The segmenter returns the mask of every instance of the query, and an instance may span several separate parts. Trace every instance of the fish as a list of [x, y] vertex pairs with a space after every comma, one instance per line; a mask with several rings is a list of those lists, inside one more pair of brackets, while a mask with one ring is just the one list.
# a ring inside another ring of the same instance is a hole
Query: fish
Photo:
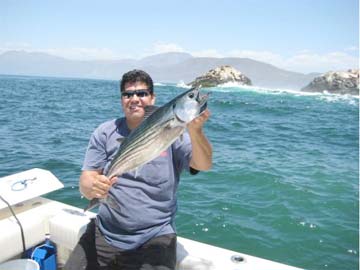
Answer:
[[[208, 98], [210, 93], [205, 94], [201, 94], [199, 90], [201, 86], [189, 89], [177, 96], [167, 103], [160, 107], [151, 105], [144, 108], [145, 112], [143, 120], [139, 126], [130, 132], [129, 136], [118, 140], [120, 144], [116, 154], [111, 162], [106, 175], [109, 179], [127, 172], [132, 171], [158, 157], [163, 152], [185, 132], [187, 124], [197, 117], [206, 110]], [[87, 211], [97, 206], [101, 203], [107, 204], [111, 207], [117, 209], [117, 204], [114, 198], [109, 194], [104, 198], [95, 198], [91, 200], [89, 204], [83, 211]]]

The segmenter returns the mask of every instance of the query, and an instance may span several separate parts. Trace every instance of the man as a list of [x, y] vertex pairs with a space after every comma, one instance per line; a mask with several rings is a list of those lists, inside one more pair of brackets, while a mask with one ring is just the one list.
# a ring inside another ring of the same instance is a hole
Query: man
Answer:
[[140, 70], [133, 70], [124, 74], [121, 81], [121, 104], [125, 117], [103, 123], [92, 134], [86, 154], [80, 178], [80, 191], [87, 199], [100, 198], [105, 198], [111, 187], [121, 210], [115, 210], [109, 207], [100, 206], [96, 220], [91, 221], [65, 266], [65, 270], [80, 269], [175, 269], [176, 261], [176, 234], [174, 224], [176, 209], [176, 191], [181, 171], [185, 169], [194, 174], [202, 170], [209, 170], [212, 165], [212, 148], [202, 129], [210, 114], [208, 110], [204, 111], [201, 115], [188, 124], [188, 133], [185, 133], [182, 140], [178, 140], [157, 158], [147, 163], [137, 170], [136, 174], [132, 172], [125, 173], [120, 176], [109, 179], [104, 175], [119, 146], [117, 139], [125, 137], [143, 121], [146, 106], [155, 104], [156, 98], [153, 89], [153, 81], [148, 74]]

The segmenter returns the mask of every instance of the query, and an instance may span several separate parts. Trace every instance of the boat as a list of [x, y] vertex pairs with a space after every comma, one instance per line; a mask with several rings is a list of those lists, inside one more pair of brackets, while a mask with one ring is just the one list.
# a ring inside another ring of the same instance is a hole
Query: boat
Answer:
[[[0, 178], [0, 229], [1, 233], [0, 240], [0, 270], [2, 265], [20, 260], [25, 250], [33, 250], [42, 246], [47, 236], [56, 248], [56, 269], [62, 269], [72, 251], [85, 229], [90, 219], [97, 215], [92, 212], [85, 212], [81, 209], [71, 205], [42, 197], [48, 193], [65, 187], [58, 178], [48, 170], [34, 168]], [[177, 270], [184, 270], [266, 270], [300, 270], [298, 268], [277, 262], [222, 248], [178, 236], [177, 251]], [[39, 270], [48, 270], [44, 267]]]

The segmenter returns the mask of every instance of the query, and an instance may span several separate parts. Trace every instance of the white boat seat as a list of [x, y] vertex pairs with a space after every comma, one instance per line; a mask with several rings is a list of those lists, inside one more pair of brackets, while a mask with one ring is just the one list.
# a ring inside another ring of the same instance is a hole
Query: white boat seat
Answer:
[[[44, 241], [44, 237], [47, 232], [46, 224], [44, 222], [48, 213], [41, 211], [41, 205], [37, 206], [35, 200], [32, 200], [12, 207], [16, 214], [23, 228], [26, 248], [27, 249]], [[1, 249], [0, 256], [0, 262], [5, 261], [22, 253], [23, 252], [23, 248], [20, 228], [16, 220], [12, 215], [9, 209], [5, 208], [0, 211], [0, 233], [1, 231], [0, 244]], [[34, 208], [29, 211], [25, 211], [32, 207]]]
[[[57, 215], [53, 217], [49, 220], [49, 229], [51, 236], [51, 240], [55, 243], [70, 250], [74, 248], [80, 238], [85, 231], [86, 227], [90, 220], [91, 215], [86, 215], [78, 210], [74, 210], [69, 208], [65, 209]], [[92, 215], [95, 216], [95, 214]]]

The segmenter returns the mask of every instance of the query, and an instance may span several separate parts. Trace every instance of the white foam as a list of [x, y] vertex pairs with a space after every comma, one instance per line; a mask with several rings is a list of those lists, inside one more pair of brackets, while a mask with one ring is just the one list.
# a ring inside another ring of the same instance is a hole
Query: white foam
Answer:
[[229, 82], [222, 84], [218, 85], [218, 87], [222, 88], [237, 87], [245, 87], [248, 85], [244, 85], [240, 83], [236, 82]]
[[359, 96], [350, 95], [346, 94], [338, 94], [330, 93], [326, 90], [322, 92], [306, 92], [298, 90], [290, 89], [269, 88], [253, 86], [244, 85], [240, 85], [236, 83], [227, 83], [211, 89], [212, 91], [225, 92], [232, 92], [251, 91], [268, 94], [274, 95], [289, 94], [296, 96], [312, 96], [324, 101], [331, 102], [337, 102], [341, 101], [343, 102], [347, 102], [351, 105], [358, 105]]
[[261, 93], [276, 94], [287, 93], [309, 95], [314, 95], [314, 93], [301, 92], [296, 90], [289, 89], [269, 88], [262, 87], [256, 86], [242, 85], [238, 83], [230, 82], [231, 83], [227, 83], [217, 86], [219, 87], [213, 88], [212, 89], [213, 91], [226, 92], [239, 92], [243, 90], [248, 91], [252, 91]]
[[351, 105], [357, 105], [359, 100], [359, 96], [346, 95], [334, 94], [325, 93], [321, 95], [320, 94], [319, 99], [329, 102], [334, 102], [343, 101], [347, 102]]
[[185, 84], [185, 82], [181, 80], [182, 81], [179, 81], [176, 85], [177, 87], [182, 88], [190, 89], [192, 87], [189, 85]]
[[[306, 92], [298, 90], [291, 89], [269, 88], [254, 86], [244, 85], [234, 82], [230, 82], [223, 84], [216, 87], [208, 88], [215, 92], [232, 92], [253, 91], [259, 93], [273, 95], [277, 95], [288, 94], [296, 96], [312, 96], [318, 99], [328, 102], [346, 102], [350, 105], [358, 106], [359, 100], [360, 100], [359, 96], [350, 95], [346, 94], [336, 94], [330, 93], [326, 90], [322, 92]], [[176, 85], [176, 87], [190, 89], [192, 86], [185, 84], [185, 82], [181, 80]], [[163, 84], [157, 83], [154, 85], [161, 85], [165, 86], [171, 84]]]

